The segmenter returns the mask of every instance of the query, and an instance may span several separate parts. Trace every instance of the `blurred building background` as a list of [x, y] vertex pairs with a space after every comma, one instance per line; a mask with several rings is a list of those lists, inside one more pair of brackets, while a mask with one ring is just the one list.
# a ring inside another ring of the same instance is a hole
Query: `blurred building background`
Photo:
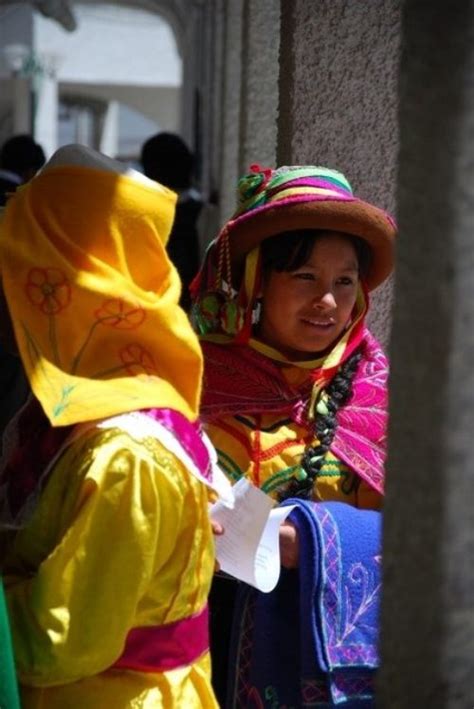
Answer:
[[[171, 25], [160, 14], [137, 7], [106, 3], [40, 3], [38, 7], [28, 3], [4, 3], [0, 4], [0, 142], [13, 133], [32, 132], [48, 156], [59, 146], [72, 142], [79, 142], [101, 150], [111, 156], [134, 161], [144, 139], [158, 130], [179, 130], [179, 105], [182, 77], [182, 64]], [[39, 7], [55, 11], [55, 20], [38, 12]]]

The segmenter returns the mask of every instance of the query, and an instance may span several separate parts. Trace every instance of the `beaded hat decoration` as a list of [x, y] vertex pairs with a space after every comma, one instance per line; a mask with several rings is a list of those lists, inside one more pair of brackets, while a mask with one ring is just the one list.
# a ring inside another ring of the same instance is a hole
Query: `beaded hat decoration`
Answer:
[[251, 330], [252, 308], [260, 285], [259, 246], [263, 240], [282, 232], [306, 229], [335, 231], [359, 237], [368, 243], [371, 253], [371, 261], [365, 283], [368, 290], [374, 289], [388, 277], [393, 267], [396, 228], [394, 222], [386, 212], [354, 196], [351, 185], [342, 173], [325, 167], [315, 166], [286, 166], [274, 169], [252, 165], [249, 172], [239, 180], [237, 192], [238, 204], [236, 212], [223, 228], [215, 241], [209, 246], [203, 266], [191, 288], [194, 303], [192, 313], [193, 323], [199, 335], [225, 335], [244, 342]]

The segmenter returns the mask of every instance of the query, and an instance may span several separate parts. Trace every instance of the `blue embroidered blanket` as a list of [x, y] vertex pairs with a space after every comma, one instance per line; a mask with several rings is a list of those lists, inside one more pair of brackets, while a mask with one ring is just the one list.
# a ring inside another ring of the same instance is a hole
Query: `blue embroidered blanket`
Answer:
[[373, 681], [378, 662], [378, 617], [381, 583], [381, 516], [378, 512], [356, 509], [342, 502], [312, 503], [288, 499], [284, 504], [296, 504], [297, 508], [291, 513], [290, 520], [298, 527], [300, 542], [300, 566], [298, 570], [283, 570], [277, 588], [271, 594], [263, 594], [243, 585], [240, 590], [234, 625], [233, 656], [230, 667], [228, 707], [287, 709], [301, 707], [371, 707], [374, 700]]

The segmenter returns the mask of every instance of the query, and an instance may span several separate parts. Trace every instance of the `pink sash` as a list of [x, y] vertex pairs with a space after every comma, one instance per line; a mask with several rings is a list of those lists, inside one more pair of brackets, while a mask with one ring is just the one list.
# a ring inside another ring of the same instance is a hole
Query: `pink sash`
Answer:
[[171, 670], [191, 664], [209, 650], [208, 609], [207, 604], [203, 610], [192, 616], [165, 625], [134, 628], [128, 634], [124, 650], [119, 659], [112, 665], [110, 669], [124, 669], [145, 672], [162, 672]]

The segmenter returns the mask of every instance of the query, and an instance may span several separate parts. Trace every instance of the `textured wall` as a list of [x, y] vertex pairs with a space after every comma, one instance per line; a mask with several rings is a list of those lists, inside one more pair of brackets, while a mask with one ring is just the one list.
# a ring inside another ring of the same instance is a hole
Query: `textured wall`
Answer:
[[[397, 110], [400, 15], [401, 0], [379, 0], [375, 2], [349, 2], [345, 0], [320, 0], [317, 4], [301, 0], [282, 0], [281, 59], [278, 163], [283, 164], [314, 163], [325, 164], [340, 170], [348, 177], [358, 195], [368, 199], [393, 213], [395, 209], [395, 185], [398, 144]], [[387, 343], [391, 306], [391, 286], [385, 286], [376, 293], [373, 302], [371, 322], [374, 333]]]
[[280, 0], [245, 0], [243, 22], [243, 37], [240, 148], [240, 173], [245, 172], [251, 163], [258, 163], [265, 166], [276, 166], [278, 93], [280, 29]]
[[234, 187], [238, 170], [241, 57], [242, 0], [207, 0], [201, 3], [196, 0], [188, 0], [185, 33], [182, 43], [184, 72], [183, 91], [183, 135], [195, 150], [198, 157], [197, 184], [205, 200], [213, 199], [213, 205], [207, 204], [201, 215], [199, 224], [202, 254], [210, 241], [216, 236], [221, 225], [222, 203], [228, 211], [234, 203]]
[[201, 123], [199, 127], [201, 150], [200, 160], [201, 164], [200, 177], [200, 185], [206, 198], [218, 187], [218, 177], [221, 161], [221, 138], [222, 122], [221, 117], [223, 61], [224, 5], [223, 0], [211, 0], [203, 6], [203, 20], [198, 39], [203, 53], [200, 94], [200, 107]]
[[[209, 0], [203, 4], [191, 3], [188, 9], [184, 37], [182, 42], [184, 75], [183, 90], [182, 131], [185, 138], [195, 151], [197, 160], [197, 184], [206, 201], [220, 191], [220, 175], [223, 158], [223, 143], [222, 138], [223, 120], [224, 60], [225, 8], [226, 0]], [[201, 249], [203, 253], [209, 241], [215, 237], [220, 226], [219, 209], [208, 205], [201, 214], [200, 223]]]
[[194, 97], [196, 89], [200, 84], [201, 80], [199, 72], [199, 63], [196, 63], [196, 54], [200, 54], [201, 48], [198, 30], [200, 26], [200, 13], [193, 11], [190, 18], [192, 21], [188, 22], [183, 31], [183, 36], [179, 37], [179, 45], [183, 48], [182, 52], [183, 68], [183, 82], [181, 100], [181, 112], [180, 133], [190, 146], [194, 147], [194, 123], [195, 119], [194, 110]]
[[226, 0], [225, 5], [224, 54], [223, 77], [222, 112], [222, 158], [220, 174], [220, 217], [222, 222], [228, 218], [234, 210], [235, 204], [235, 187], [239, 174], [240, 118], [242, 36], [243, 0]]
[[392, 360], [390, 450], [387, 473], [387, 498], [385, 512], [384, 587], [380, 706], [393, 708], [468, 709], [474, 705], [474, 531], [472, 438], [474, 429], [474, 301], [473, 297], [474, 249], [473, 229], [474, 217], [474, 2], [434, 3], [430, 0], [407, 0], [403, 20], [404, 50], [401, 68], [401, 146], [398, 188], [400, 231], [396, 297], [391, 345]]

